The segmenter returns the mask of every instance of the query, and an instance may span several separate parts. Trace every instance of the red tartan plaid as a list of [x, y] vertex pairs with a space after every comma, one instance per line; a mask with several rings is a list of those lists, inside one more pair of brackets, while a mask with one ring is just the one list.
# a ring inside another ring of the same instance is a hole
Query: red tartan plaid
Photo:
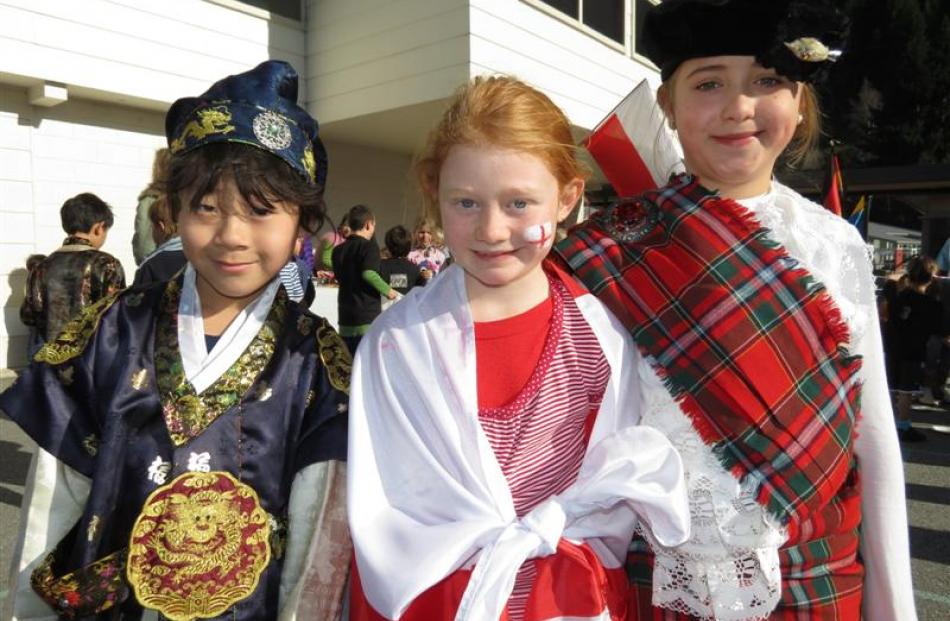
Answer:
[[754, 476], [760, 482], [759, 500], [784, 523], [794, 515], [800, 521], [832, 500], [847, 479], [851, 465], [859, 386], [856, 378], [861, 358], [846, 354], [847, 328], [826, 292], [777, 245], [738, 203], [716, 197], [684, 174], [671, 185], [623, 207], [612, 209], [576, 229], [555, 249], [577, 277], [627, 325], [641, 350], [649, 357], [703, 437], [716, 448], [726, 466], [741, 476]]
[[[793, 531], [789, 550], [796, 562], [814, 569], [848, 557], [847, 550], [857, 545], [856, 531], [843, 523], [844, 514], [830, 509], [842, 505], [853, 469], [853, 441], [858, 409], [860, 359], [847, 353], [848, 330], [826, 290], [779, 247], [740, 204], [711, 194], [688, 175], [681, 175], [665, 188], [609, 209], [577, 228], [555, 250], [577, 277], [620, 318], [704, 439], [713, 446], [725, 466], [741, 477], [755, 477], [759, 502]], [[849, 591], [844, 584], [818, 589], [813, 598], [806, 588], [795, 590], [794, 602], [819, 601]], [[809, 542], [795, 546], [802, 525], [808, 525]], [[810, 544], [840, 529], [841, 535], [832, 543]], [[859, 505], [849, 502], [847, 516], [860, 520]]]

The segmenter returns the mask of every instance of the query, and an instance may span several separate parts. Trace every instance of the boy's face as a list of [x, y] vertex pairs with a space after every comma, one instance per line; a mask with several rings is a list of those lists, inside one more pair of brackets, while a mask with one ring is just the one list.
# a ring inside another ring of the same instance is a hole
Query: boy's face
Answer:
[[182, 197], [182, 207], [179, 217], [179, 233], [182, 240], [184, 253], [197, 272], [197, 288], [204, 307], [237, 304], [243, 308], [274, 278], [291, 257], [299, 235], [299, 207], [292, 203], [274, 201], [274, 211], [265, 206], [248, 204], [238, 191], [232, 178], [224, 178], [215, 190], [202, 198], [197, 209], [190, 206], [192, 197], [186, 192]]

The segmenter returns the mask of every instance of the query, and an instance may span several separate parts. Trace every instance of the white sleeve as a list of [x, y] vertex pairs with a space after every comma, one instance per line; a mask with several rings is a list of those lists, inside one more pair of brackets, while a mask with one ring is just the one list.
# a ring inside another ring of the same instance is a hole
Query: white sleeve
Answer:
[[19, 532], [11, 566], [10, 595], [4, 617], [17, 621], [55, 621], [58, 617], [31, 587], [30, 577], [33, 570], [69, 531], [81, 517], [91, 486], [89, 479], [58, 460], [52, 455], [37, 446], [26, 482]]
[[[861, 355], [863, 360], [860, 376], [862, 381], [861, 418], [857, 427], [858, 435], [855, 446], [862, 483], [862, 507], [861, 552], [865, 567], [863, 607], [864, 617], [867, 621], [889, 621], [895, 619], [914, 621], [916, 617], [912, 585], [903, 467], [887, 383], [879, 322], [875, 312], [870, 312], [869, 322], [861, 337], [852, 346], [853, 353]], [[861, 301], [861, 307], [875, 309], [874, 299]], [[866, 261], [859, 277], [871, 279]]]
[[288, 536], [280, 583], [279, 598], [280, 621], [311, 620], [327, 621], [340, 618], [345, 583], [351, 557], [349, 538], [347, 532], [345, 502], [345, 464], [335, 461], [315, 463], [302, 469], [293, 479], [288, 509]]

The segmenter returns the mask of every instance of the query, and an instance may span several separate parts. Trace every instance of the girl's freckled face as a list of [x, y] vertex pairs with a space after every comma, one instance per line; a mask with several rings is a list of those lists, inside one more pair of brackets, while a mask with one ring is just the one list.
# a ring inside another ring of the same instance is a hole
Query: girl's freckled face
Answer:
[[465, 270], [467, 279], [481, 286], [503, 287], [515, 284], [541, 268], [541, 262], [547, 254], [553, 235], [528, 240], [532, 228], [553, 231], [554, 224], [567, 215], [573, 205], [572, 199], [566, 206], [560, 185], [543, 160], [532, 154], [489, 146], [455, 145], [450, 151], [440, 170], [438, 192], [442, 222], [447, 244], [455, 261]]

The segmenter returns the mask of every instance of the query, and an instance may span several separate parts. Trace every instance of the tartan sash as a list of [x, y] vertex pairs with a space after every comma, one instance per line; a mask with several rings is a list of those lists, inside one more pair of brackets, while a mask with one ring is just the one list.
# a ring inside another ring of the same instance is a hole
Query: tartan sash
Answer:
[[847, 353], [848, 329], [823, 286], [785, 252], [740, 204], [713, 194], [688, 175], [678, 175], [666, 187], [607, 209], [577, 228], [554, 249], [576, 275], [629, 328], [637, 344], [705, 441], [712, 445], [722, 464], [741, 479], [753, 478], [759, 502], [782, 523], [801, 522], [833, 500], [847, 480], [853, 463], [854, 430], [858, 415], [860, 357]]

